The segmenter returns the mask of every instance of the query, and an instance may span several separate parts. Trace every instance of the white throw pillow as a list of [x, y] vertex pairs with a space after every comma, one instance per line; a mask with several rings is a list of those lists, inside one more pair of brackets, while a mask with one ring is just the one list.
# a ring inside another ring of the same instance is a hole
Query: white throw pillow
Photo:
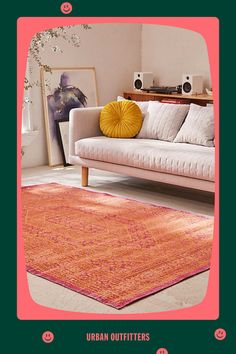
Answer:
[[[149, 104], [149, 101], [131, 101], [137, 104], [141, 110], [142, 114], [143, 114], [143, 118], [147, 112]], [[117, 101], [122, 101], [127, 100], [122, 96], [118, 96], [117, 99]]]
[[172, 142], [175, 138], [187, 114], [189, 109], [189, 105], [183, 104], [177, 104], [161, 103], [158, 101], [149, 101], [148, 109], [144, 119], [142, 127], [136, 138], [154, 139], [163, 140]]
[[210, 147], [214, 146], [214, 114], [213, 107], [205, 107], [194, 104], [190, 104], [190, 109], [185, 121], [177, 135], [174, 141], [176, 143], [187, 143], [206, 146]]

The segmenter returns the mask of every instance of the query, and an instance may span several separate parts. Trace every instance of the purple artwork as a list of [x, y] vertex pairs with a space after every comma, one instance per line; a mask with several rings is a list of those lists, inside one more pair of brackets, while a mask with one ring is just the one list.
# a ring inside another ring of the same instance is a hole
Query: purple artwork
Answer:
[[72, 108], [77, 108], [86, 107], [87, 103], [87, 98], [83, 92], [78, 88], [70, 84], [69, 75], [65, 72], [61, 74], [59, 86], [54, 90], [53, 94], [47, 95], [48, 106], [48, 110], [50, 126], [52, 135], [52, 139], [56, 139], [56, 126], [55, 121], [65, 120], [69, 120], [69, 113]]
[[[55, 166], [63, 163], [63, 155], [61, 151], [61, 145], [60, 136], [58, 140], [58, 130], [59, 122], [66, 122], [63, 125], [63, 139], [68, 149], [69, 133], [69, 114], [71, 109], [77, 108], [96, 107], [98, 104], [96, 83], [95, 68], [85, 67], [83, 68], [51, 68], [50, 72], [42, 68], [42, 87], [44, 107], [45, 122], [46, 132], [49, 163], [50, 166]], [[64, 151], [66, 156], [68, 156], [68, 151]]]

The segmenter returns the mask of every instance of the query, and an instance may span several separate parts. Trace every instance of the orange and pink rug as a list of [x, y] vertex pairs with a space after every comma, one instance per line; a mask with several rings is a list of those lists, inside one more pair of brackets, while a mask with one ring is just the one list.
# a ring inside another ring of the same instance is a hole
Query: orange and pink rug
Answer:
[[213, 218], [204, 217], [164, 207], [156, 206], [106, 194], [87, 191], [77, 188], [52, 183], [42, 185], [23, 187], [22, 192], [24, 247], [27, 271], [41, 277], [119, 309], [135, 301], [173, 285], [191, 276], [209, 269], [211, 254], [213, 234]]

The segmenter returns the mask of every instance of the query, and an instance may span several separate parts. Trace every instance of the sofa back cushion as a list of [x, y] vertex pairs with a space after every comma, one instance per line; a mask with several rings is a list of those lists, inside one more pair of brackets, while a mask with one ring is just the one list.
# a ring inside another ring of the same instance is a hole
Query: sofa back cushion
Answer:
[[149, 101], [148, 109], [143, 121], [142, 128], [136, 138], [155, 139], [173, 142], [187, 114], [189, 109], [189, 105], [183, 104], [175, 104], [161, 103], [157, 101]]
[[125, 99], [123, 96], [117, 96], [117, 101], [129, 101], [133, 102], [137, 104], [141, 110], [143, 117], [143, 119], [146, 114], [148, 109], [149, 103], [149, 101], [137, 101], [131, 100], [133, 101]]
[[214, 146], [214, 115], [213, 106], [203, 107], [195, 104], [191, 104], [190, 109], [185, 121], [177, 135], [174, 142], [179, 143], [187, 143], [206, 146], [210, 147]]

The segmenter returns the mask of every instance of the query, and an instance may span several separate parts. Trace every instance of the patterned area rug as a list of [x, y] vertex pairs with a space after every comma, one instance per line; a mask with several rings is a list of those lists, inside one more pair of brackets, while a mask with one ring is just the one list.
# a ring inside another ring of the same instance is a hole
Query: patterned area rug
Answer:
[[31, 273], [93, 298], [105, 304], [119, 309], [133, 302], [177, 283], [184, 279], [208, 269], [210, 265], [213, 231], [213, 218], [202, 217], [185, 212], [163, 207], [156, 206], [106, 194], [91, 192], [77, 188], [52, 183], [48, 184], [26, 187], [22, 187], [23, 219], [23, 234], [27, 271]]

